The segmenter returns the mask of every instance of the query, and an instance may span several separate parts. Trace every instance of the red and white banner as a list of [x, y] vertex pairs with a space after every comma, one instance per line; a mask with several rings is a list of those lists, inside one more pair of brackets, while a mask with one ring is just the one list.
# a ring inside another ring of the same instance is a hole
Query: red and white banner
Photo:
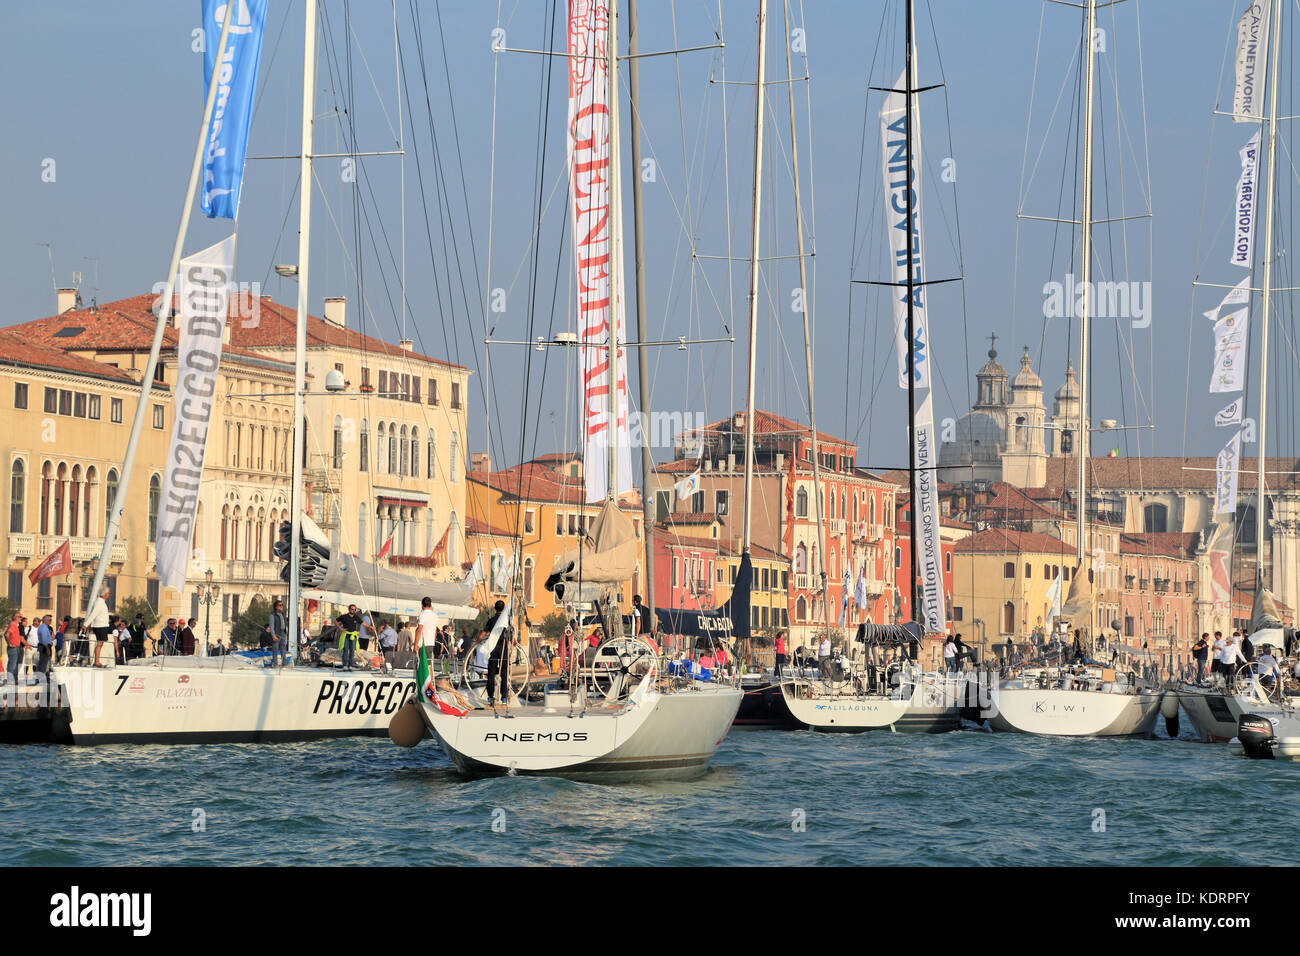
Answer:
[[[620, 346], [626, 341], [621, 253], [621, 202], [618, 170], [610, 155], [616, 120], [609, 94], [610, 9], [608, 0], [568, 0], [568, 59], [569, 65], [568, 154], [573, 221], [572, 228], [577, 276], [578, 331], [582, 360], [585, 436], [584, 470], [587, 501], [600, 501], [607, 497], [608, 451], [612, 440], [618, 445], [617, 489], [620, 494], [633, 488], [628, 422], [626, 355], [621, 347], [616, 352], [617, 435], [611, 429], [609, 348], [611, 315], [615, 340]], [[611, 291], [611, 265], [616, 278]]]
[[47, 578], [71, 573], [73, 569], [70, 551], [70, 539], [64, 542], [61, 546], [52, 552], [35, 568], [29, 573], [29, 581], [33, 585]]

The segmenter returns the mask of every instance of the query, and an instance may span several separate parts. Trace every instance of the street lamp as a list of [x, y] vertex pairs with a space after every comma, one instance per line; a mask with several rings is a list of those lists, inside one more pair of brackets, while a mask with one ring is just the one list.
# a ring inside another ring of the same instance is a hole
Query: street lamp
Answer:
[[195, 593], [199, 604], [205, 606], [205, 639], [199, 656], [207, 656], [207, 651], [210, 640], [210, 617], [212, 605], [217, 602], [220, 592], [220, 585], [213, 583], [214, 572], [210, 569], [204, 573], [205, 583], [196, 586]]

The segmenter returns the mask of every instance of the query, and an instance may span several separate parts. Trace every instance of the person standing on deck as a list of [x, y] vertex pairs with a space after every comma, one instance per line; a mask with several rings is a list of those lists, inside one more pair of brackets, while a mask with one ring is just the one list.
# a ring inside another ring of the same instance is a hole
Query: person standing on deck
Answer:
[[1193, 646], [1192, 653], [1193, 658], [1196, 662], [1196, 679], [1198, 682], [1204, 679], [1205, 675], [1205, 666], [1209, 649], [1208, 632], [1204, 632]]
[[337, 619], [339, 627], [339, 642], [338, 647], [342, 654], [342, 668], [350, 670], [354, 668], [361, 620], [356, 604], [351, 604], [346, 614], [340, 615]]
[[98, 597], [92, 602], [87, 615], [86, 624], [94, 634], [96, 645], [93, 666], [102, 668], [101, 659], [101, 654], [109, 633], [111, 623], [107, 603], [109, 592], [108, 585], [103, 585], [100, 590]]
[[22, 657], [23, 633], [23, 620], [20, 614], [15, 614], [8, 627], [6, 633], [7, 671], [11, 683], [17, 685]]
[[282, 600], [276, 598], [269, 619], [268, 624], [272, 639], [271, 650], [271, 663], [273, 667], [279, 667], [287, 664], [288, 638], [287, 621]]

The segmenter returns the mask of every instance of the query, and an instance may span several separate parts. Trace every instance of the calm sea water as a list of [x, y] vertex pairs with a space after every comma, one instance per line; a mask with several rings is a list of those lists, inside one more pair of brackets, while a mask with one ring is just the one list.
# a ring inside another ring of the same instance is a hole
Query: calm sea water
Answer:
[[[113, 866], [145, 864], [654, 864], [867, 865], [912, 864], [1258, 865], [1260, 809], [1294, 806], [1300, 763], [1246, 761], [1221, 746], [1182, 740], [1063, 740], [967, 731], [931, 737], [744, 730], [731, 732], [705, 775], [686, 783], [603, 785], [524, 777], [463, 781], [434, 743], [405, 751], [380, 738], [287, 745], [52, 747], [0, 747], [0, 830], [9, 863]], [[1269, 849], [1269, 863], [1300, 863], [1276, 856], [1285, 840]], [[194, 832], [199, 810], [207, 829]]]

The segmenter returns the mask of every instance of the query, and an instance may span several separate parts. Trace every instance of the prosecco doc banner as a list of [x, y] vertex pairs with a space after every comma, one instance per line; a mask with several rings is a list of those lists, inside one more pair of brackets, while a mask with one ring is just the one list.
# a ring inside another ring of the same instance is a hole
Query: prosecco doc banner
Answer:
[[209, 426], [216, 389], [235, 255], [235, 235], [181, 261], [178, 287], [180, 324], [172, 432], [160, 495], [156, 543], [156, 563], [159, 582], [166, 587], [182, 590], [185, 586]]

